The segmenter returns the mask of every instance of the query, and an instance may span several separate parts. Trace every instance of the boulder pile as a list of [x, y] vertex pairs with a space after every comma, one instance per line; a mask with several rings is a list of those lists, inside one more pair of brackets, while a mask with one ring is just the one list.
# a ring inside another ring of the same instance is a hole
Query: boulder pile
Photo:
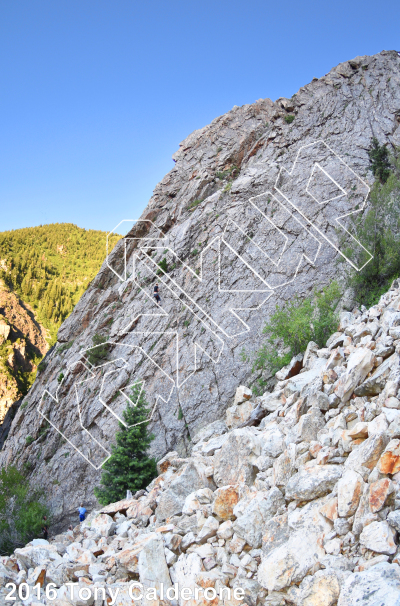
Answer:
[[[226, 411], [226, 419], [208, 424], [195, 436], [190, 457], [182, 458], [172, 451], [158, 462], [158, 476], [146, 489], [125, 500], [96, 511], [72, 531], [53, 537], [50, 541], [36, 540], [0, 561], [0, 583], [42, 587], [24, 603], [17, 597], [16, 603], [68, 606], [119, 604], [187, 605], [264, 606], [393, 606], [400, 603], [400, 428], [400, 285], [398, 280], [373, 308], [341, 312], [339, 328], [322, 349], [310, 342], [305, 353], [277, 373], [274, 391], [255, 398], [247, 387], [238, 387], [233, 405]], [[161, 595], [161, 584], [165, 590], [175, 584], [200, 591], [198, 598], [169, 600]], [[133, 580], [158, 591], [158, 598], [133, 601], [128, 592]], [[221, 588], [241, 588], [241, 596], [209, 600], [203, 593], [208, 587], [219, 593]], [[107, 597], [80, 599], [78, 589], [104, 587]], [[46, 597], [46, 587], [52, 582], [58, 597], [55, 602]], [[6, 590], [0, 589], [0, 604], [5, 603]], [[69, 583], [75, 583], [76, 593], [71, 596]]]

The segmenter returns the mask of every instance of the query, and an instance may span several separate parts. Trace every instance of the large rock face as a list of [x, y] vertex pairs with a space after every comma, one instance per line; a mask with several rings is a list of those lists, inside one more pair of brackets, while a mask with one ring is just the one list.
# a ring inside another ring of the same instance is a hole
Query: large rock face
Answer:
[[[262, 100], [232, 110], [186, 138], [174, 156], [175, 166], [157, 186], [140, 221], [110, 254], [111, 269], [105, 264], [59, 332], [59, 341], [46, 358], [46, 366], [17, 414], [0, 457], [0, 464], [31, 462], [33, 482], [45, 490], [55, 518], [66, 524], [81, 501], [94, 506], [93, 486], [99, 482], [101, 462], [106, 458], [117, 427], [117, 417], [127, 404], [123, 391], [137, 379], [143, 379], [151, 405], [158, 401], [150, 425], [156, 437], [151, 448], [158, 457], [173, 449], [182, 457], [190, 451], [190, 437], [208, 423], [220, 418], [232, 402], [237, 385], [249, 383], [252, 363], [242, 361], [241, 350], [252, 351], [261, 346], [261, 327], [274, 309], [297, 293], [301, 296], [339, 276], [336, 262], [340, 234], [336, 219], [362, 205], [372, 180], [367, 153], [372, 136], [394, 145], [400, 145], [400, 116], [399, 55], [393, 51], [384, 51], [373, 57], [358, 57], [333, 69], [325, 76], [301, 88], [292, 99]], [[97, 333], [111, 340], [107, 366], [88, 373], [84, 355]], [[151, 297], [156, 267], [165, 258], [169, 274], [158, 273], [162, 304], [161, 311]], [[365, 379], [367, 363], [356, 377], [353, 371], [345, 386], [338, 386], [345, 397]], [[237, 482], [227, 467], [216, 479], [217, 484]], [[296, 428], [296, 442], [306, 439], [307, 422]], [[298, 377], [300, 389], [310, 378], [305, 373]], [[45, 422], [37, 407], [53, 424], [43, 433]], [[145, 253], [138, 243], [145, 236], [148, 248]], [[323, 389], [318, 367], [313, 374]], [[56, 381], [62, 371], [65, 380], [60, 384]], [[34, 439], [28, 446], [25, 441], [28, 434]], [[253, 479], [249, 468], [245, 482]], [[44, 388], [50, 393], [42, 402]], [[116, 209], [115, 225], [120, 220]]]

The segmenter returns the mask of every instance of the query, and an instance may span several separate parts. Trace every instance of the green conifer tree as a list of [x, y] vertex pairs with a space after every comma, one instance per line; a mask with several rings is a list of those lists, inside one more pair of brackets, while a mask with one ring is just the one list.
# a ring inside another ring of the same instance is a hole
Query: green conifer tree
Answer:
[[131, 399], [133, 404], [129, 403], [123, 414], [123, 418], [128, 427], [119, 422], [120, 429], [116, 434], [116, 444], [112, 446], [112, 454], [103, 466], [104, 472], [101, 479], [102, 486], [94, 488], [95, 495], [101, 504], [105, 505], [125, 498], [128, 489], [133, 492], [146, 487], [156, 475], [156, 460], [147, 455], [148, 448], [154, 436], [148, 433], [148, 404], [140, 383], [136, 383], [132, 389]]
[[389, 153], [386, 145], [380, 145], [376, 137], [373, 137], [371, 143], [371, 147], [368, 153], [370, 161], [370, 167], [374, 175], [379, 179], [381, 183], [386, 183], [386, 182], [390, 175], [390, 166]]

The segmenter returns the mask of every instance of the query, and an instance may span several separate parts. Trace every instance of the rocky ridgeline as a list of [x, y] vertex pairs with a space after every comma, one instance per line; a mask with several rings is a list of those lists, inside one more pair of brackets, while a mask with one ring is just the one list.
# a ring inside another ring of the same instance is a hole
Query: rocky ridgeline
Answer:
[[[1, 560], [0, 577], [1, 583], [55, 584], [58, 589], [57, 605], [103, 604], [103, 600], [72, 598], [67, 583], [76, 582], [78, 587], [106, 587], [111, 597], [119, 587], [118, 605], [133, 604], [127, 589], [134, 579], [147, 587], [169, 587], [174, 583], [190, 588], [243, 588], [244, 600], [214, 600], [213, 604], [237, 605], [302, 606], [390, 606], [400, 603], [400, 549], [397, 542], [400, 526], [400, 284], [398, 280], [373, 308], [341, 313], [339, 329], [321, 350], [312, 341], [303, 356], [298, 356], [276, 375], [278, 380], [273, 391], [255, 399], [250, 390], [242, 386], [237, 389], [234, 404], [227, 410], [226, 419], [210, 423], [195, 436], [190, 457], [182, 458], [172, 451], [157, 463], [159, 475], [147, 488], [133, 497], [92, 512], [86, 521], [73, 530], [46, 541], [37, 540]], [[193, 605], [211, 603], [204, 598], [179, 603]], [[142, 604], [170, 604], [169, 600], [154, 600]], [[32, 603], [55, 603], [43, 598]]]

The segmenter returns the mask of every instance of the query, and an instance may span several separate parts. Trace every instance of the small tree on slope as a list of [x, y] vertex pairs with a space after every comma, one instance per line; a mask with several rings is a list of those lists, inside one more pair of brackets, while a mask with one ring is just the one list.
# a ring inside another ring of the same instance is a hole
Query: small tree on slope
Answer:
[[156, 460], [147, 456], [147, 450], [154, 436], [148, 433], [148, 404], [146, 400], [144, 390], [141, 391], [140, 384], [135, 384], [130, 397], [133, 403], [128, 405], [123, 414], [123, 418], [128, 427], [119, 422], [120, 429], [116, 434], [116, 444], [112, 446], [112, 454], [103, 466], [104, 472], [101, 479], [102, 487], [96, 487], [94, 492], [100, 503], [104, 505], [121, 500], [126, 497], [126, 490], [136, 491], [146, 487], [156, 475]]

